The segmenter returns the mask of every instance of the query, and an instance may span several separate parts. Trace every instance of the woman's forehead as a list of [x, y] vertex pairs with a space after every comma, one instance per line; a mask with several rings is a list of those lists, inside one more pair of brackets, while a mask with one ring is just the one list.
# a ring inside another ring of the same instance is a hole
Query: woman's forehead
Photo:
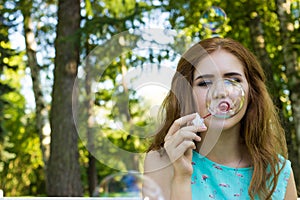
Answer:
[[238, 58], [232, 54], [223, 50], [220, 50], [208, 55], [202, 59], [200, 61], [196, 66], [196, 68], [194, 74], [195, 76], [199, 75], [210, 74], [218, 75], [222, 75], [225, 73], [232, 72], [236, 72], [242, 74], [244, 74], [244, 68], [242, 64]]

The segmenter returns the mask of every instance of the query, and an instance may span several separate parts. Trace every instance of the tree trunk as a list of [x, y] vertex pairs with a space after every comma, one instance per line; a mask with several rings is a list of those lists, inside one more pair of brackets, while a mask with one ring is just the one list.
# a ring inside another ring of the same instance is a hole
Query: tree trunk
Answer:
[[55, 44], [56, 55], [55, 59], [54, 80], [52, 95], [52, 104], [50, 120], [51, 124], [51, 141], [50, 156], [48, 165], [47, 182], [47, 192], [48, 196], [82, 196], [83, 192], [81, 183], [78, 147], [78, 136], [73, 118], [72, 101], [72, 96], [74, 83], [77, 73], [79, 58], [79, 43], [80, 15], [80, 0], [59, 0], [58, 5], [58, 15], [57, 34]]
[[[92, 154], [91, 152], [94, 152], [95, 144], [94, 145], [95, 140], [94, 136], [95, 134], [93, 128], [95, 126], [94, 122], [93, 107], [94, 104], [92, 90], [91, 92], [92, 84], [91, 64], [87, 63], [85, 66], [86, 77], [85, 80], [85, 86], [86, 96], [87, 98], [85, 102], [85, 107], [87, 111], [87, 119], [88, 119], [86, 128], [87, 134], [87, 140], [89, 153], [88, 154], [88, 167], [87, 171], [88, 179], [88, 186], [89, 196], [93, 196], [96, 187], [98, 183], [96, 164], [96, 159]], [[90, 51], [89, 45], [87, 40], [86, 45], [87, 57]], [[88, 58], [87, 61], [85, 62], [88, 62]]]
[[96, 162], [97, 161], [95, 157], [89, 152], [88, 159], [89, 159], [88, 164], [88, 185], [89, 195], [92, 196], [94, 195], [96, 187], [97, 187], [98, 181], [97, 175]]
[[[291, 132], [289, 136], [291, 138], [292, 144], [289, 144], [289, 156], [292, 162], [295, 175], [296, 182], [298, 186], [298, 189], [300, 189], [300, 150], [299, 146], [300, 142], [300, 91], [299, 89], [300, 85], [299, 68], [297, 60], [297, 52], [293, 49], [293, 45], [291, 41], [290, 42], [291, 37], [290, 37], [294, 27], [293, 24], [288, 21], [289, 11], [289, 1], [281, 0], [277, 0], [277, 13], [280, 23], [280, 29], [282, 45], [284, 60], [284, 65], [286, 68], [286, 75], [289, 81], [288, 83], [292, 108], [294, 128], [295, 132]], [[292, 138], [296, 138], [293, 141]]]
[[31, 0], [25, 1], [27, 0], [21, 0], [20, 3], [20, 7], [22, 14], [24, 18], [23, 23], [26, 47], [26, 52], [28, 60], [28, 65], [30, 69], [31, 73], [32, 82], [35, 101], [36, 125], [36, 130], [39, 135], [40, 141], [40, 148], [42, 152], [42, 155], [45, 168], [46, 170], [49, 154], [49, 145], [43, 143], [45, 136], [43, 130], [48, 120], [48, 110], [46, 109], [46, 105], [42, 90], [41, 84], [40, 67], [37, 61], [36, 52], [36, 47], [37, 47], [31, 15], [32, 2]]

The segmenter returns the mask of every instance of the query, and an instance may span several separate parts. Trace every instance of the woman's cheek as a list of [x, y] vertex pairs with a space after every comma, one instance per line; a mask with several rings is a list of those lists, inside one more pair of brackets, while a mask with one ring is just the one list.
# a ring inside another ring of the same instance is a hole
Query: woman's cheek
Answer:
[[194, 92], [194, 98], [197, 106], [196, 110], [198, 110], [198, 112], [202, 117], [207, 114], [208, 110], [207, 112], [206, 105], [206, 92], [204, 91], [200, 92], [202, 91], [196, 91], [198, 92]]

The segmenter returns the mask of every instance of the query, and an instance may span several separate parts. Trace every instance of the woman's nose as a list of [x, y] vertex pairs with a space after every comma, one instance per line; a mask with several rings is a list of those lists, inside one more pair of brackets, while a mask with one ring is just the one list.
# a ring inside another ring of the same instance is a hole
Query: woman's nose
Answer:
[[214, 88], [213, 86], [214, 89], [212, 97], [216, 99], [221, 99], [226, 97], [228, 92], [227, 93], [226, 87], [223, 81], [218, 81], [214, 84], [216, 84]]

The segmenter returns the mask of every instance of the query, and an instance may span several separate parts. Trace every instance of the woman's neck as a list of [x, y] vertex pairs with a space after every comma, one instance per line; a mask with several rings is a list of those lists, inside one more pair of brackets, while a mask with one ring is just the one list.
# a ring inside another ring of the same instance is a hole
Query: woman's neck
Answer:
[[[209, 139], [208, 138], [206, 134], [202, 135], [204, 136], [202, 142], [205, 143], [205, 138], [210, 141], [209, 142], [211, 146], [209, 152], [207, 151], [200, 152], [202, 151], [201, 150], [202, 145], [204, 146], [209, 146], [206, 144], [204, 145], [200, 142], [197, 146], [198, 151], [203, 155], [203, 152], [205, 152], [206, 157], [214, 162], [231, 167], [233, 167], [237, 168], [242, 167], [249, 166], [249, 157], [247, 149], [241, 137], [240, 136], [240, 126], [238, 125], [226, 130], [223, 130], [218, 137], [213, 137], [218, 141], [212, 142], [211, 141], [211, 135]], [[211, 132], [207, 134], [218, 134]]]

